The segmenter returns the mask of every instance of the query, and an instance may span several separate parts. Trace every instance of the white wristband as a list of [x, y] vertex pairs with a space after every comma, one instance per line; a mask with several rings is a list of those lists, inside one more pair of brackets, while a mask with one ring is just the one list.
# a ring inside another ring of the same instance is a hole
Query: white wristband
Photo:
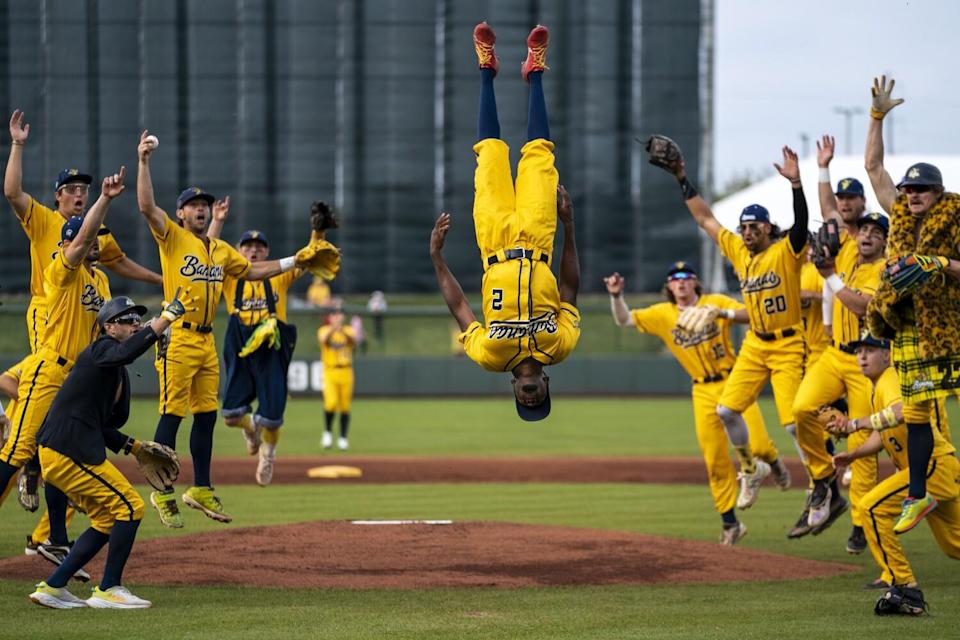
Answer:
[[279, 261], [281, 272], [286, 272], [291, 270], [296, 267], [296, 260], [295, 256], [288, 256], [290, 257], [281, 258]]
[[734, 319], [735, 315], [735, 309], [723, 308], [725, 309], [720, 309], [718, 315], [729, 320]]
[[828, 167], [819, 167], [818, 181], [821, 183], [831, 183], [830, 171]]
[[825, 279], [825, 283], [832, 293], [836, 294], [837, 293], [845, 288], [845, 284], [843, 282], [837, 274], [833, 274]]
[[6, 416], [3, 405], [1, 403], [0, 405], [0, 417], [4, 417]]

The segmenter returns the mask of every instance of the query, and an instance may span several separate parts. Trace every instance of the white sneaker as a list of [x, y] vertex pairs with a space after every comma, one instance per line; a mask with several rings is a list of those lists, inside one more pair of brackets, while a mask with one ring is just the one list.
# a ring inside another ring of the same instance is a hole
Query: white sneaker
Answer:
[[271, 483], [273, 475], [275, 458], [275, 449], [264, 443], [259, 446], [259, 457], [257, 469], [255, 475], [256, 482], [261, 486], [266, 486]]
[[782, 458], [778, 458], [774, 463], [770, 465], [774, 480], [781, 491], [786, 491], [790, 489], [791, 483], [791, 475]]
[[757, 459], [755, 472], [751, 474], [740, 473], [738, 477], [740, 481], [740, 492], [737, 501], [737, 508], [744, 509], [748, 509], [756, 502], [760, 488], [763, 482], [771, 473], [771, 468], [769, 464], [761, 460]]
[[824, 479], [815, 481], [813, 491], [810, 497], [809, 507], [808, 524], [812, 527], [816, 527], [823, 523], [830, 516], [831, 500], [833, 497], [830, 486], [831, 478]]
[[721, 533], [720, 540], [721, 545], [728, 546], [733, 546], [747, 534], [747, 526], [742, 522], [737, 522], [736, 525], [730, 527], [724, 526]]
[[326, 449], [330, 449], [333, 443], [333, 438], [332, 433], [328, 431], [324, 431], [322, 436], [321, 443], [322, 448]]
[[841, 478], [841, 485], [845, 488], [849, 487], [852, 481], [853, 475], [852, 468], [848, 467], [843, 474]]
[[97, 585], [92, 591], [91, 597], [86, 601], [86, 605], [93, 608], [110, 609], [135, 609], [148, 608], [152, 606], [152, 602], [138, 597], [134, 595], [125, 587], [118, 585], [102, 591]]
[[344, 437], [340, 437], [337, 442], [339, 450], [346, 450], [349, 448], [348, 439]]
[[246, 428], [241, 429], [247, 449], [249, 455], [257, 455], [261, 444], [261, 432], [262, 426], [255, 424], [249, 432]]
[[75, 596], [65, 588], [57, 588], [48, 586], [45, 582], [41, 582], [36, 585], [36, 591], [30, 594], [29, 597], [33, 602], [39, 605], [57, 609], [82, 608], [88, 606], [85, 601]]

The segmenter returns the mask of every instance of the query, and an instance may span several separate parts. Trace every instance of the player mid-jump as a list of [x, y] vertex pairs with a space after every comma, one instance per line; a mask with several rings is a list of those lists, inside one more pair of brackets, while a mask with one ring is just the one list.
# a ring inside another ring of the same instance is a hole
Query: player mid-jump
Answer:
[[[500, 65], [494, 49], [496, 37], [491, 27], [484, 22], [475, 26], [474, 43], [479, 60], [481, 84], [476, 152], [474, 219], [476, 236], [485, 273], [482, 282], [484, 325], [477, 321], [459, 284], [443, 260], [442, 248], [452, 220], [447, 212], [440, 215], [431, 234], [430, 251], [442, 295], [462, 332], [459, 338], [468, 356], [489, 371], [512, 372], [517, 412], [524, 421], [544, 419], [550, 412], [549, 380], [542, 367], [563, 361], [575, 347], [580, 336], [580, 314], [575, 306], [579, 283], [579, 265], [574, 239], [573, 212], [568, 195], [558, 182], [542, 84], [549, 33], [546, 27], [538, 25], [527, 35], [528, 55], [520, 72], [529, 85], [527, 142], [522, 148], [515, 186], [511, 175], [508, 146], [501, 139], [493, 83]], [[564, 239], [559, 286], [550, 268], [557, 217], [564, 223]]]

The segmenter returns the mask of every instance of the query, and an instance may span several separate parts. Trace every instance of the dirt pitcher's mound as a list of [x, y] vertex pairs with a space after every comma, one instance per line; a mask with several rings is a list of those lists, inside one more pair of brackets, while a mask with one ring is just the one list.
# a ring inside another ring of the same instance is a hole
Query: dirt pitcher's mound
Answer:
[[[729, 548], [710, 543], [593, 529], [491, 522], [457, 522], [446, 525], [406, 524], [359, 525], [341, 521], [321, 521], [269, 527], [237, 528], [216, 532], [137, 542], [123, 578], [127, 583], [174, 585], [243, 585], [280, 587], [417, 589], [435, 587], [516, 587], [788, 580], [832, 576], [859, 570], [857, 566], [801, 559], [744, 548]], [[39, 557], [20, 557], [0, 560], [0, 576], [36, 582], [50, 573], [51, 566]], [[105, 551], [88, 568], [97, 580], [101, 575]]]

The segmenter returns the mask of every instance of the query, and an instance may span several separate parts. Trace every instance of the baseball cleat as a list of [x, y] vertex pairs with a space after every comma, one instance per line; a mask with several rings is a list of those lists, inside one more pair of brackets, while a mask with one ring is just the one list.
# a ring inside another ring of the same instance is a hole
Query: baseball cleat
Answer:
[[255, 474], [255, 478], [258, 485], [262, 486], [266, 486], [271, 483], [273, 475], [275, 458], [275, 449], [271, 452], [272, 447], [268, 447], [266, 444], [262, 444], [259, 449], [259, 456], [257, 469]]
[[846, 552], [853, 555], [858, 555], [867, 549], [867, 541], [862, 527], [854, 525], [848, 538], [846, 544]]
[[893, 586], [882, 578], [877, 578], [876, 580], [866, 583], [863, 588], [866, 590], [872, 590], [881, 589], [886, 590]]
[[215, 495], [211, 487], [197, 487], [195, 486], [188, 489], [182, 496], [183, 502], [188, 506], [201, 511], [210, 518], [220, 522], [226, 523], [231, 522], [233, 518], [224, 511], [221, 501]]
[[[24, 551], [24, 554], [30, 556], [34, 556], [38, 555], [38, 547], [40, 543], [34, 542], [32, 538], [32, 534], [26, 534], [26, 543]], [[49, 544], [49, 540], [45, 540], [43, 544]]]
[[260, 425], [254, 424], [248, 429], [245, 425], [242, 429], [243, 436], [249, 456], [257, 455], [259, 451], [261, 442], [261, 429]]
[[744, 523], [738, 521], [736, 524], [728, 526], [729, 525], [724, 525], [721, 533], [720, 540], [721, 545], [728, 546], [733, 546], [747, 534], [747, 528]]
[[782, 458], [779, 458], [770, 465], [774, 481], [780, 489], [782, 491], [787, 491], [791, 485], [791, 475]]
[[852, 481], [853, 473], [852, 468], [848, 467], [844, 472], [841, 478], [841, 486], [845, 488], [849, 487]]
[[75, 596], [65, 588], [61, 588], [51, 587], [44, 582], [41, 582], [36, 585], [36, 590], [28, 596], [30, 600], [39, 605], [56, 609], [63, 609], [82, 608], [87, 606], [86, 601]]
[[327, 449], [331, 448], [333, 443], [333, 437], [331, 431], [324, 431], [322, 436], [321, 443], [322, 448]]
[[925, 516], [935, 509], [938, 505], [938, 501], [928, 494], [921, 498], [915, 498], [909, 497], [903, 502], [901, 515], [898, 521], [894, 525], [893, 529], [896, 534], [902, 534], [909, 531], [920, 523]]
[[[37, 550], [38, 554], [56, 566], [60, 566], [69, 554], [71, 547], [68, 545], [57, 545], [47, 542], [38, 545]], [[80, 567], [73, 575], [73, 578], [82, 582], [86, 582], [90, 580], [90, 574]]]
[[138, 597], [134, 595], [125, 587], [118, 585], [102, 591], [98, 586], [93, 588], [90, 598], [85, 602], [86, 606], [93, 608], [106, 609], [134, 609], [151, 608], [152, 602]]
[[473, 35], [473, 39], [480, 69], [492, 69], [495, 77], [499, 69], [499, 61], [494, 48], [496, 40], [495, 34], [491, 26], [484, 21], [476, 25]]
[[810, 526], [815, 528], [822, 524], [829, 516], [830, 512], [832, 493], [830, 486], [832, 479], [828, 477], [820, 480], [815, 480], [813, 491], [810, 497], [808, 522]]
[[805, 507], [803, 511], [794, 526], [790, 529], [786, 535], [787, 539], [795, 539], [800, 538], [810, 533], [813, 528], [808, 524], [809, 508]]
[[811, 528], [811, 533], [815, 536], [820, 534], [828, 528], [841, 516], [846, 513], [849, 507], [849, 502], [842, 496], [838, 495], [832, 499], [828, 516], [824, 521], [817, 526]]
[[549, 34], [548, 28], [542, 25], [537, 25], [529, 34], [527, 38], [528, 51], [526, 60], [522, 63], [521, 74], [524, 81], [528, 81], [528, 77], [531, 72], [541, 72], [549, 68], [546, 64], [546, 55], [548, 46]]
[[18, 502], [24, 509], [30, 512], [34, 512], [38, 510], [40, 502], [39, 492], [40, 476], [39, 470], [26, 465], [21, 471], [18, 480]]
[[751, 474], [741, 473], [738, 476], [740, 483], [740, 491], [736, 504], [737, 508], [744, 510], [749, 508], [756, 502], [760, 488], [763, 482], [771, 473], [771, 468], [769, 464], [759, 459], [756, 462], [755, 472]]
[[345, 437], [340, 437], [337, 442], [338, 448], [342, 451], [348, 450], [349, 446], [348, 439]]
[[168, 528], [183, 528], [183, 521], [176, 500], [173, 489], [166, 491], [152, 491], [150, 495], [150, 504], [157, 510], [161, 523]]

